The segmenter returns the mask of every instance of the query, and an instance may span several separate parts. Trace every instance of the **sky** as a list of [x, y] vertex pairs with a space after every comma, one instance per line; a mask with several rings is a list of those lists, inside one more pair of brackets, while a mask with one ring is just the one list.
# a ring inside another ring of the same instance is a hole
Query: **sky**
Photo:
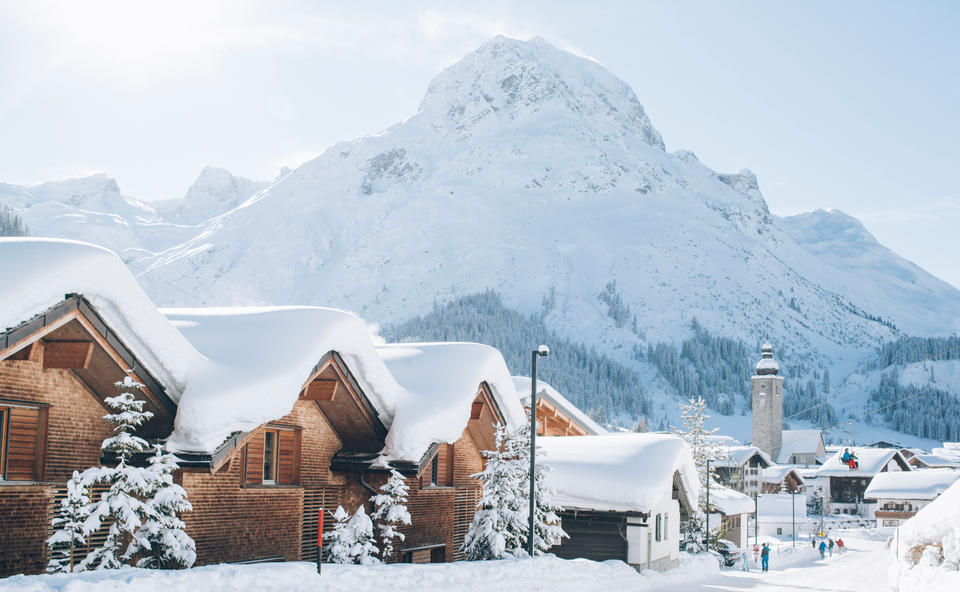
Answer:
[[364, 2], [126, 1], [49, 2], [0, 0], [0, 183], [29, 184], [102, 172], [115, 178], [124, 193], [147, 201], [181, 197], [204, 165], [220, 166], [248, 178], [270, 180], [285, 166], [295, 167], [337, 142], [377, 132], [414, 114], [430, 80], [442, 69], [498, 33], [524, 39], [537, 35], [557, 46], [597, 60], [632, 86], [670, 150], [691, 149], [706, 165], [721, 172], [753, 169], [773, 214], [788, 215], [820, 208], [840, 209], [859, 218], [884, 245], [960, 287], [960, 147], [959, 2], [643, 2]]

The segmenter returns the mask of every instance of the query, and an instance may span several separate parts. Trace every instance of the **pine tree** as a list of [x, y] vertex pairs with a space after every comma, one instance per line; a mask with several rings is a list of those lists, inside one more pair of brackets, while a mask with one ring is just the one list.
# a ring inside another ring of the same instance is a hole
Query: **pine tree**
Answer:
[[67, 481], [66, 494], [60, 505], [59, 513], [52, 520], [54, 532], [47, 540], [49, 560], [46, 569], [47, 573], [55, 573], [74, 572], [76, 565], [75, 548], [86, 544], [86, 538], [91, 532], [87, 523], [90, 517], [89, 498], [86, 477], [78, 471], [74, 471], [71, 479]]
[[349, 554], [352, 563], [363, 565], [370, 565], [380, 563], [377, 557], [378, 549], [376, 545], [372, 522], [366, 512], [362, 504], [350, 519], [346, 529], [351, 530], [352, 544]]
[[347, 564], [352, 563], [350, 552], [354, 542], [352, 535], [352, 530], [348, 526], [350, 517], [342, 506], [338, 506], [337, 510], [332, 514], [335, 521], [333, 528], [330, 532], [324, 533], [323, 538], [329, 541], [325, 549], [327, 558], [329, 562], [339, 564]]
[[[717, 429], [707, 430], [703, 425], [710, 416], [705, 413], [706, 403], [701, 397], [691, 398], [688, 404], [680, 404], [681, 415], [683, 423], [683, 429], [670, 426], [673, 433], [685, 441], [690, 447], [697, 470], [700, 483], [700, 493], [698, 503], [699, 511], [707, 511], [705, 496], [706, 483], [708, 479], [714, 482], [718, 480], [713, 467], [707, 472], [707, 461], [713, 461], [719, 456], [719, 446], [709, 437], [716, 433]], [[703, 523], [698, 516], [694, 516], [681, 523], [681, 529], [682, 537], [685, 541], [702, 539], [705, 532]]]
[[390, 479], [379, 489], [382, 493], [374, 495], [371, 499], [376, 509], [370, 517], [376, 522], [381, 546], [381, 559], [386, 563], [393, 555], [394, 551], [393, 542], [395, 538], [401, 541], [405, 540], [405, 535], [397, 531], [396, 527], [401, 524], [411, 525], [411, 518], [406, 506], [408, 492], [408, 488], [401, 474], [395, 470], [391, 470]]
[[[153, 509], [142, 500], [152, 492], [146, 475], [150, 469], [130, 466], [130, 462], [134, 455], [149, 450], [149, 443], [131, 433], [154, 415], [150, 411], [143, 411], [144, 401], [136, 399], [134, 392], [144, 386], [128, 376], [115, 385], [122, 391], [117, 396], [105, 398], [105, 403], [116, 412], [103, 417], [114, 426], [115, 435], [104, 440], [102, 449], [116, 455], [117, 463], [116, 467], [103, 467], [90, 469], [92, 480], [110, 485], [109, 489], [101, 495], [101, 499], [91, 504], [91, 518], [95, 517], [97, 529], [101, 520], [111, 520], [107, 536], [102, 545], [90, 552], [81, 564], [81, 569], [113, 569], [121, 567], [137, 546], [133, 544], [134, 536], [146, 518], [153, 514]], [[125, 543], [130, 543], [130, 550], [121, 549]]]
[[[535, 498], [534, 515], [534, 555], [540, 555], [569, 536], [561, 528], [559, 515], [563, 509], [552, 502], [553, 492], [546, 486], [545, 479], [547, 473], [552, 469], [544, 460], [545, 454], [541, 447], [537, 445], [534, 479]], [[529, 467], [531, 436], [529, 422], [525, 422], [515, 432], [509, 443], [514, 449], [514, 454], [520, 465]], [[529, 468], [523, 474], [522, 486], [523, 496], [523, 532], [524, 550], [529, 543], [529, 489], [530, 485]]]
[[641, 419], [634, 424], [632, 431], [639, 433], [646, 433], [650, 432], [650, 430], [646, 417], [642, 417]]
[[149, 460], [149, 468], [144, 474], [149, 490], [146, 496], [146, 505], [149, 512], [141, 527], [137, 530], [127, 551], [126, 556], [143, 555], [137, 563], [137, 567], [154, 568], [166, 568], [177, 565], [185, 567], [192, 566], [196, 558], [195, 541], [186, 533], [184, 522], [178, 517], [178, 513], [192, 510], [192, 505], [187, 499], [186, 491], [173, 481], [173, 473], [178, 467], [177, 458], [172, 454], [163, 452], [160, 446], [154, 446], [154, 454]]
[[501, 559], [522, 548], [526, 529], [523, 507], [527, 498], [523, 491], [524, 474], [526, 470], [516, 458], [516, 446], [511, 433], [497, 423], [495, 434], [495, 446], [493, 450], [482, 451], [486, 464], [483, 471], [471, 476], [480, 480], [483, 486], [483, 494], [465, 538], [463, 548], [467, 560]]

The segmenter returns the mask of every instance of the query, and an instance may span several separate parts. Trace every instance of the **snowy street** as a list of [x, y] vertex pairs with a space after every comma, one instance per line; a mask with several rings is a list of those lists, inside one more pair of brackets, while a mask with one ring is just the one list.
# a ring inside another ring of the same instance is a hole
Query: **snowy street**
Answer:
[[869, 535], [851, 532], [842, 535], [850, 548], [845, 554], [835, 553], [822, 560], [809, 548], [810, 559], [803, 559], [785, 568], [778, 568], [776, 555], [771, 557], [770, 570], [766, 575], [758, 570], [745, 572], [732, 568], [723, 569], [720, 574], [698, 584], [688, 583], [652, 588], [657, 591], [672, 592], [747, 590], [758, 592], [812, 591], [825, 592], [887, 592], [890, 588], [887, 579], [887, 568], [890, 557], [884, 538], [878, 537], [873, 541]]

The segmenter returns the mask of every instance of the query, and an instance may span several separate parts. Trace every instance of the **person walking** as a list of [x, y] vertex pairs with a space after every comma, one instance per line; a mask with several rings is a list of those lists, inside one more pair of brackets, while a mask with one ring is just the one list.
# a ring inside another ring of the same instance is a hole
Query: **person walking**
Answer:
[[838, 538], [837, 543], [838, 550], [841, 554], [844, 553], [845, 549], [842, 539]]
[[825, 558], [825, 554], [827, 546], [825, 541], [821, 541], [819, 545], [819, 551], [821, 558], [821, 559]]
[[815, 551], [816, 547], [816, 538], [812, 538], [811, 541], [811, 546]]
[[832, 557], [833, 550], [835, 542], [831, 539], [828, 539], [828, 545], [829, 555]]
[[770, 548], [768, 543], [764, 543], [761, 552], [762, 572], [767, 572], [769, 569], [769, 560]]

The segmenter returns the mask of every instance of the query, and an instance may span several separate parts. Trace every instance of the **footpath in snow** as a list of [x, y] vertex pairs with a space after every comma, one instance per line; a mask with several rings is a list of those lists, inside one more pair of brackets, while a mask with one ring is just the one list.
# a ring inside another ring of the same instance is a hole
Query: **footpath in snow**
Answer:
[[604, 592], [644, 590], [662, 586], [679, 585], [681, 589], [720, 574], [716, 561], [710, 556], [691, 557], [681, 553], [682, 562], [679, 567], [666, 573], [647, 571], [641, 574], [623, 562], [616, 561], [562, 560], [550, 555], [533, 561], [525, 559], [424, 565], [396, 564], [383, 566], [323, 565], [323, 576], [317, 575], [314, 564], [299, 562], [252, 565], [215, 565], [177, 571], [156, 571], [131, 568], [120, 570], [63, 575], [17, 576], [0, 580], [0, 592], [233, 592], [243, 590], [255, 590], [259, 592], [360, 592], [364, 591], [419, 592], [430, 590], [474, 592], [512, 591], [575, 592]]

